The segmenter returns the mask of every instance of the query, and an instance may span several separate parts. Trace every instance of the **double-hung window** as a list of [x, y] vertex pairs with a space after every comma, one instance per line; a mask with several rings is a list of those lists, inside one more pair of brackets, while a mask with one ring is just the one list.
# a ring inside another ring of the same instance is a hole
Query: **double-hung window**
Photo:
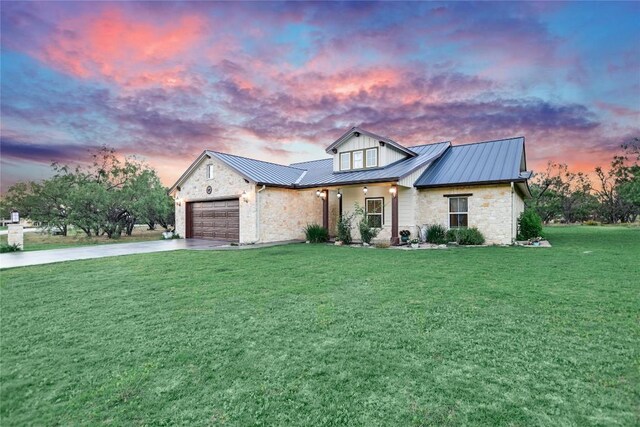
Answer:
[[367, 149], [366, 152], [366, 162], [365, 167], [369, 168], [372, 167], [377, 167], [378, 163], [378, 151], [375, 147], [371, 149]]
[[468, 197], [449, 197], [449, 224], [450, 228], [464, 228], [468, 227]]
[[207, 164], [207, 179], [213, 179], [214, 175], [214, 166], [213, 164], [209, 164], [208, 166]]
[[384, 198], [366, 198], [365, 201], [365, 212], [368, 223], [370, 227], [379, 228], [383, 227]]
[[362, 169], [363, 167], [363, 152], [364, 151], [360, 150], [358, 151], [354, 151], [353, 154], [353, 169]]
[[351, 169], [351, 155], [350, 151], [345, 153], [341, 153], [340, 156], [340, 170], [347, 170]]

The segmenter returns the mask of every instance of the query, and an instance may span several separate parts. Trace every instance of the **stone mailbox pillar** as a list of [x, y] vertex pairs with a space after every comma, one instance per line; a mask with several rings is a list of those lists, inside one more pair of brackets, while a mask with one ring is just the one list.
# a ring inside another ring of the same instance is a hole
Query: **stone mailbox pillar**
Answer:
[[19, 224], [8, 224], [8, 236], [7, 242], [10, 246], [15, 244], [19, 246], [21, 250], [24, 249], [24, 227]]

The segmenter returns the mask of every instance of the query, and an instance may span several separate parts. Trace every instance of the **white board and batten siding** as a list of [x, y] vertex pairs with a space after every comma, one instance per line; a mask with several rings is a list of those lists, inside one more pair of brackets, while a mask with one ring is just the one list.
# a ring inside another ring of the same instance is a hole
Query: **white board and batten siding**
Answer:
[[378, 148], [378, 165], [382, 167], [407, 157], [407, 155], [387, 144], [384, 146], [380, 146], [379, 140], [361, 134], [358, 138], [354, 134], [350, 138], [338, 147], [337, 146], [338, 152], [333, 157], [333, 171], [340, 171], [340, 153], [357, 150], [363, 150], [369, 148]]

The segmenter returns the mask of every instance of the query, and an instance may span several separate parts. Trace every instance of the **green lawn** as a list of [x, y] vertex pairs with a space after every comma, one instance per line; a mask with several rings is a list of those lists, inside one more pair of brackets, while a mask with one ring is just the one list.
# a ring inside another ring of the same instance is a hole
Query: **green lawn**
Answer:
[[[24, 251], [30, 251], [52, 249], [57, 249], [70, 247], [100, 244], [127, 243], [154, 240], [159, 240], [164, 229], [160, 228], [156, 230], [148, 230], [144, 227], [136, 227], [131, 236], [124, 235], [117, 239], [108, 239], [106, 235], [87, 237], [85, 233], [79, 230], [70, 230], [67, 236], [53, 235], [47, 233], [33, 232], [24, 233]], [[0, 236], [0, 244], [7, 244], [7, 234]]]
[[515, 425], [638, 425], [640, 421], [640, 230], [617, 227], [547, 228], [553, 248], [460, 248], [447, 250], [407, 251], [307, 245], [303, 244], [244, 251], [159, 253], [5, 270], [1, 276], [1, 370], [0, 416], [2, 425], [282, 425], [306, 426]]

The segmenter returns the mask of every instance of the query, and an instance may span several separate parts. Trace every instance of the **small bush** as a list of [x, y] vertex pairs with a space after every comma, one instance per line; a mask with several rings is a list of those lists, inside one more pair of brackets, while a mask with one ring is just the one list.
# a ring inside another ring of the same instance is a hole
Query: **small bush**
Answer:
[[593, 226], [597, 226], [601, 225], [601, 223], [597, 221], [593, 220], [588, 220], [583, 223], [584, 225]]
[[485, 239], [481, 232], [477, 228], [473, 227], [474, 228], [469, 228], [451, 229], [447, 231], [446, 236], [446, 240], [449, 242], [456, 242], [461, 245], [481, 245], [485, 243]]
[[521, 213], [518, 219], [518, 231], [517, 240], [527, 240], [531, 238], [538, 237], [542, 235], [542, 222], [540, 216], [532, 209], [527, 209]]
[[378, 236], [381, 229], [377, 228], [371, 227], [365, 217], [358, 223], [359, 229], [360, 234], [362, 242], [365, 243], [370, 244], [372, 239]]
[[437, 244], [443, 244], [447, 242], [446, 235], [447, 231], [443, 225], [437, 224], [427, 225], [426, 234], [426, 241], [430, 243]]
[[343, 214], [338, 222], [337, 227], [337, 234], [336, 239], [344, 244], [348, 245], [352, 243], [352, 238], [351, 234], [352, 222], [355, 214]]
[[385, 249], [390, 247], [390, 243], [388, 242], [377, 242], [375, 245], [376, 249], [377, 248]]
[[328, 241], [329, 237], [328, 230], [325, 228], [317, 224], [308, 224], [304, 229], [306, 240], [312, 243], [323, 243]]
[[0, 253], [5, 253], [22, 251], [19, 245], [15, 244], [10, 244], [12, 245], [6, 244], [1, 244], [0, 247]]

